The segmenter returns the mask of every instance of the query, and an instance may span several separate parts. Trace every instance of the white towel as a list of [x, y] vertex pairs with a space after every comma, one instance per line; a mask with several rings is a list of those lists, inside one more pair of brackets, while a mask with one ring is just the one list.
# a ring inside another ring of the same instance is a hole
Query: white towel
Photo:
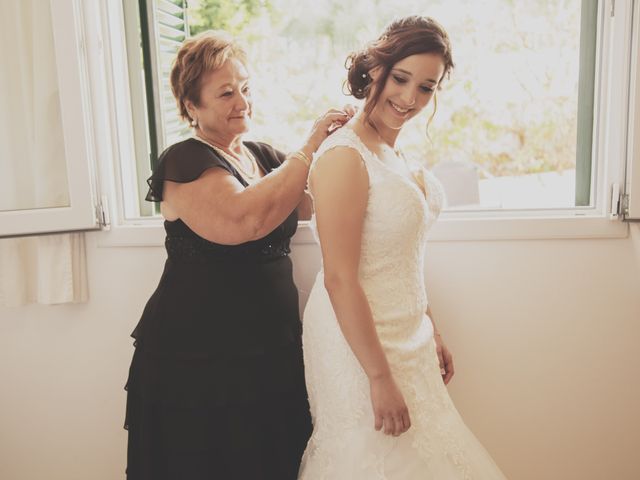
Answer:
[[0, 305], [9, 306], [19, 306], [31, 303], [37, 303], [47, 305], [84, 302], [88, 300], [85, 241], [84, 232], [4, 239], [0, 240]]

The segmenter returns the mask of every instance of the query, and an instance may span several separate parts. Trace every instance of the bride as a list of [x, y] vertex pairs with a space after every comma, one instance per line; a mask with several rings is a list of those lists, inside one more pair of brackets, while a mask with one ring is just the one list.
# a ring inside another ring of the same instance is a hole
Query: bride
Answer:
[[303, 458], [299, 478], [305, 480], [402, 480], [505, 479], [498, 467], [462, 421], [444, 386], [453, 373], [453, 364], [430, 319], [425, 291], [423, 266], [426, 233], [441, 211], [443, 188], [427, 170], [409, 165], [394, 144], [404, 124], [426, 107], [453, 66], [449, 37], [440, 25], [430, 18], [412, 16], [391, 22], [381, 37], [361, 52], [349, 56], [348, 88], [356, 98], [365, 99], [364, 109], [345, 126], [327, 138], [316, 154], [309, 182], [316, 212], [312, 223], [319, 237], [323, 262], [303, 315], [303, 342], [306, 377], [314, 429]]

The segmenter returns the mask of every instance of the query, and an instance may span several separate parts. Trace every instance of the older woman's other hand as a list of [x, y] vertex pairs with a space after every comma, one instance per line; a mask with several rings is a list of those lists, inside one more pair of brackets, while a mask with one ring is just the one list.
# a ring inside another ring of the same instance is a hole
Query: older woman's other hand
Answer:
[[353, 115], [343, 110], [331, 109], [316, 120], [307, 139], [306, 143], [302, 150], [311, 158], [312, 154], [316, 151], [322, 142], [334, 131], [342, 126], [351, 119]]

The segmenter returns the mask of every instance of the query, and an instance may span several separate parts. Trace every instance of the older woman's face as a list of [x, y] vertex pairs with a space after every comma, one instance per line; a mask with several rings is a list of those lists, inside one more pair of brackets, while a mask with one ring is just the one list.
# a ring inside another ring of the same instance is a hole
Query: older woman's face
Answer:
[[252, 112], [252, 105], [248, 74], [247, 70], [241, 61], [231, 57], [218, 69], [204, 75], [201, 85], [200, 101], [198, 106], [192, 105], [200, 129], [207, 135], [224, 139], [236, 137], [248, 131]]

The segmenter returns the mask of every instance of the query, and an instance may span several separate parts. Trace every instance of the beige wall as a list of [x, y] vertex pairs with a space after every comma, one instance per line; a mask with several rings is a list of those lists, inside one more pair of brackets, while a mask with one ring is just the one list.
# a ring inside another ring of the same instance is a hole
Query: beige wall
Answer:
[[[436, 320], [455, 356], [457, 373], [449, 390], [464, 417], [512, 480], [636, 480], [640, 478], [640, 261], [640, 225], [633, 225], [629, 239], [589, 240], [431, 243], [427, 263], [428, 292]], [[130, 333], [158, 279], [164, 256], [162, 248], [97, 248], [97, 233], [87, 235], [91, 302], [85, 305], [52, 307], [33, 306], [15, 309], [0, 309], [0, 479], [13, 480], [110, 480], [124, 478], [126, 432], [122, 429], [125, 395], [123, 388], [132, 351]], [[315, 245], [297, 245], [294, 252], [297, 281], [303, 293], [308, 290], [319, 260]]]

